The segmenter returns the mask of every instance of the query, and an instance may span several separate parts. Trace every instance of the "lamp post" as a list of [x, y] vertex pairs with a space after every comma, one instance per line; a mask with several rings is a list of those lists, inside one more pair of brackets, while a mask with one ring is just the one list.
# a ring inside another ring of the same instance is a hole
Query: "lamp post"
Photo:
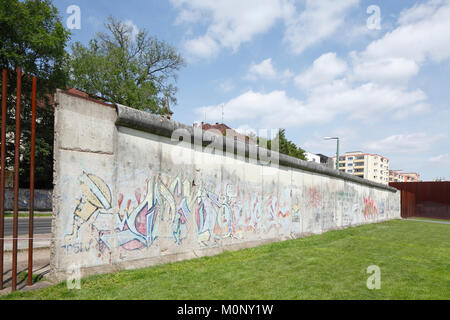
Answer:
[[337, 140], [337, 144], [336, 161], [336, 170], [339, 170], [339, 137], [324, 137], [324, 140]]

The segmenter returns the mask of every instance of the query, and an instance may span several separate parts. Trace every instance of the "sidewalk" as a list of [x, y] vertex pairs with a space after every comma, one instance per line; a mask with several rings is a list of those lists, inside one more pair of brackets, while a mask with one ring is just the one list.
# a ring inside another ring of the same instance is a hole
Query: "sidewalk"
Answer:
[[[53, 234], [35, 234], [34, 236], [33, 247], [34, 249], [41, 248], [49, 248], [50, 246], [50, 242], [52, 235]], [[18, 250], [28, 250], [28, 235], [19, 235], [18, 240]], [[10, 237], [5, 237], [4, 244], [4, 250], [7, 251], [12, 251], [12, 247], [13, 243], [12, 236], [8, 236]]]
[[449, 224], [450, 226], [450, 220], [449, 222], [445, 221], [429, 220], [421, 219], [407, 218], [409, 219], [404, 219], [410, 221], [427, 222], [432, 223], [445, 224]]
[[[40, 235], [35, 235], [33, 243], [33, 274], [36, 275], [45, 277], [50, 271], [50, 242], [51, 234], [38, 234]], [[4, 254], [4, 271], [3, 275], [4, 281], [3, 287], [6, 289], [0, 290], [0, 295], [7, 294], [11, 292], [12, 268], [12, 237], [5, 237]], [[17, 269], [17, 275], [19, 276], [22, 272], [26, 272], [28, 267], [28, 235], [20, 235], [18, 242]], [[17, 290], [26, 291], [46, 287], [52, 285], [49, 281], [42, 280], [28, 287], [26, 277], [17, 277]]]

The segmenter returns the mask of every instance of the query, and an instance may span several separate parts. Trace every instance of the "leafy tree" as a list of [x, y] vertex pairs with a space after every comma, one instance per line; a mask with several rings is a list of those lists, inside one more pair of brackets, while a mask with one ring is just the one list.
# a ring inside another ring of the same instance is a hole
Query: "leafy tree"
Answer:
[[278, 134], [279, 142], [279, 146], [280, 152], [291, 156], [297, 158], [304, 160], [306, 160], [305, 152], [302, 148], [298, 147], [292, 142], [286, 138], [285, 133], [285, 129], [281, 129]]
[[[58, 87], [65, 87], [67, 76], [64, 66], [67, 60], [66, 44], [69, 39], [69, 33], [64, 27], [56, 9], [49, 0], [0, 0], [0, 69], [6, 69], [8, 73], [7, 120], [7, 132], [15, 133], [16, 77], [16, 71], [19, 66], [23, 68], [21, 107], [21, 143], [20, 186], [25, 188], [29, 187], [29, 177], [31, 121], [31, 100], [32, 76], [36, 76], [38, 80], [38, 97], [39, 105], [37, 109], [35, 186], [39, 188], [51, 188], [53, 172], [53, 109], [50, 103], [50, 98]], [[11, 168], [14, 164], [14, 135], [9, 135], [6, 144], [6, 153], [7, 167]]]
[[134, 108], [162, 114], [166, 112], [165, 107], [167, 99], [176, 104], [175, 94], [177, 89], [171, 80], [176, 80], [176, 73], [184, 64], [183, 58], [178, 54], [174, 48], [163, 41], [159, 41], [156, 37], [150, 36], [146, 30], [135, 31], [133, 27], [117, 19], [110, 17], [105, 25], [108, 33], [97, 33], [96, 37], [90, 41], [87, 47], [78, 42], [73, 45], [70, 65], [71, 85], [90, 94], [98, 96], [108, 101], [125, 105]]
[[305, 152], [302, 148], [298, 147], [291, 141], [286, 138], [285, 133], [285, 129], [280, 129], [275, 138], [274, 139], [270, 140], [265, 139], [261, 137], [258, 137], [258, 143], [263, 143], [264, 144], [265, 140], [266, 140], [267, 146], [270, 150], [272, 143], [273, 140], [278, 140], [279, 142], [279, 152], [302, 160], [307, 160], [306, 157]]

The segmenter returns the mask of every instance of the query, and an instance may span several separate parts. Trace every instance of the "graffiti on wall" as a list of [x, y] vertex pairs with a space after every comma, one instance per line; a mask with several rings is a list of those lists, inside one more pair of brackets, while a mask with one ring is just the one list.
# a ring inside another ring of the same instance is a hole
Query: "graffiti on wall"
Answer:
[[[306, 206], [316, 210], [309, 224], [323, 224], [325, 228], [331, 228], [336, 225], [337, 215], [334, 208], [343, 208], [342, 218], [346, 224], [351, 222], [351, 217], [362, 213], [366, 219], [371, 219], [379, 213], [373, 199], [364, 197], [364, 206], [361, 210], [356, 200], [357, 196], [354, 190], [345, 192], [337, 191], [328, 199], [315, 188], [305, 188], [296, 190], [294, 195], [292, 188], [287, 187], [278, 193], [264, 193], [244, 187], [237, 187], [231, 183], [226, 184], [218, 191], [216, 185], [202, 182], [197, 185], [193, 181], [182, 176], [170, 177], [158, 175], [146, 179], [144, 188], [138, 188], [129, 194], [118, 193], [116, 207], [112, 205], [112, 191], [102, 178], [84, 171], [79, 178], [80, 193], [74, 204], [73, 217], [70, 231], [65, 236], [65, 242], [62, 247], [67, 254], [88, 252], [95, 247], [101, 253], [106, 250], [110, 252], [116, 248], [131, 251], [152, 247], [160, 238], [170, 239], [170, 243], [181, 246], [186, 242], [195, 243], [202, 248], [213, 247], [228, 239], [242, 240], [259, 234], [265, 236], [281, 234], [288, 235], [298, 231], [301, 216], [303, 199]], [[324, 209], [329, 217], [320, 218]], [[328, 204], [329, 208], [322, 208]], [[87, 231], [89, 238], [85, 237]]]
[[308, 196], [308, 205], [313, 208], [318, 208], [321, 204], [322, 200], [322, 196], [320, 192], [317, 188], [311, 187], [313, 188], [308, 188], [307, 194]]
[[368, 197], [364, 197], [364, 204], [363, 213], [365, 218], [367, 219], [371, 219], [375, 217], [378, 213], [378, 210], [375, 204], [374, 200]]
[[[117, 212], [111, 212], [112, 208], [111, 202], [112, 196], [109, 186], [98, 176], [84, 172], [79, 179], [81, 194], [76, 200], [71, 231], [65, 237], [66, 242], [63, 247], [68, 252], [87, 252], [89, 247], [80, 243], [80, 228], [89, 223], [89, 232], [95, 233], [99, 250], [112, 250], [118, 247], [128, 250], [137, 250], [150, 247], [159, 237], [170, 237], [176, 245], [180, 245], [191, 235], [195, 235], [195, 240], [202, 248], [216, 245], [222, 239], [244, 239], [246, 235], [262, 232], [267, 233], [281, 229], [289, 229], [291, 222], [291, 212], [294, 212], [299, 221], [300, 209], [298, 202], [291, 208], [290, 194], [286, 191], [281, 194], [280, 199], [275, 195], [268, 194], [263, 195], [258, 192], [250, 194], [242, 192], [231, 184], [227, 184], [222, 195], [212, 191], [202, 185], [197, 186], [191, 181], [178, 176], [172, 179], [157, 176], [147, 179], [145, 193], [138, 189], [128, 198], [121, 192], [117, 198]], [[162, 223], [169, 230], [162, 234], [161, 229]]]

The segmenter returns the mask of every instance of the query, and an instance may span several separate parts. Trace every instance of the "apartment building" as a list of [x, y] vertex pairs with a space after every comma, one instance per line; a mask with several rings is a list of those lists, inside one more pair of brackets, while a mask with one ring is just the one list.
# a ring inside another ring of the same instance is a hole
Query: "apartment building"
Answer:
[[411, 173], [405, 173], [401, 171], [403, 170], [389, 170], [389, 182], [419, 182], [420, 180], [420, 175], [417, 173], [409, 172]]
[[[359, 151], [355, 151], [353, 152], [348, 152], [339, 157], [339, 170], [359, 177], [383, 184], [389, 185], [389, 159], [377, 154], [370, 154]], [[336, 167], [336, 157], [333, 157], [334, 167]]]

